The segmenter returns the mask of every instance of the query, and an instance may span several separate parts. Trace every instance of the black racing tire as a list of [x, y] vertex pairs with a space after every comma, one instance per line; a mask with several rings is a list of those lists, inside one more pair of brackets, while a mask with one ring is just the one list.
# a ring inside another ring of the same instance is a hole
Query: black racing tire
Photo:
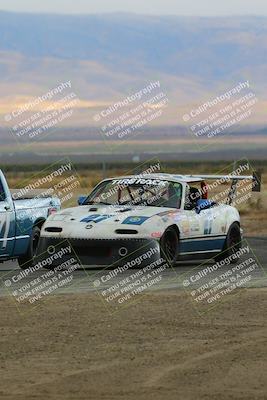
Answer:
[[175, 229], [171, 227], [168, 227], [161, 238], [160, 243], [161, 252], [160, 250], [161, 258], [170, 265], [173, 266], [176, 264], [179, 253], [179, 238], [177, 233]]
[[[229, 229], [227, 235], [222, 252], [218, 255], [215, 258], [216, 261], [220, 261], [224, 260], [229, 257], [236, 254], [239, 249], [240, 251], [240, 249], [242, 245], [242, 236], [240, 227], [239, 223], [235, 222], [229, 227]], [[230, 263], [234, 264], [238, 262], [238, 257], [234, 258], [231, 258]]]
[[25, 270], [26, 269], [30, 267], [34, 266], [40, 237], [41, 230], [38, 226], [34, 226], [32, 232], [30, 239], [30, 241], [27, 252], [26, 254], [20, 257], [19, 257], [18, 261], [20, 268]]

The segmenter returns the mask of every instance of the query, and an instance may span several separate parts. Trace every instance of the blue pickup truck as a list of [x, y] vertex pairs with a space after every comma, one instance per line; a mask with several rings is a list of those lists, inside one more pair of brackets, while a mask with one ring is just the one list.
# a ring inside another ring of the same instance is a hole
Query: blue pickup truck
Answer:
[[35, 197], [25, 196], [15, 200], [16, 196], [12, 195], [4, 175], [0, 169], [0, 263], [12, 259], [17, 259], [19, 264], [22, 269], [28, 268], [33, 265], [39, 240], [41, 228], [47, 217], [52, 213], [60, 210], [60, 200], [55, 197], [45, 197], [39, 196]]

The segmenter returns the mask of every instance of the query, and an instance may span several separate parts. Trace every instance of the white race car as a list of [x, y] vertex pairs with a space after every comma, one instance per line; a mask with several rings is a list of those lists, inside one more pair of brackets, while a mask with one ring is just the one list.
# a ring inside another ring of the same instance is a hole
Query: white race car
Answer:
[[[237, 182], [243, 179], [250, 179], [255, 180], [255, 176], [231, 176], [232, 184], [226, 204], [220, 204], [208, 199], [206, 179], [211, 179], [215, 180], [223, 177], [210, 175], [196, 176], [173, 175], [167, 174], [154, 174], [138, 176], [127, 176], [104, 180], [93, 190], [89, 196], [80, 198], [78, 207], [65, 209], [49, 217], [42, 228], [39, 249], [39, 255], [45, 253], [47, 249], [58, 244], [67, 239], [83, 265], [109, 265], [122, 262], [128, 257], [132, 258], [139, 254], [144, 253], [144, 249], [153, 242], [157, 246], [162, 257], [173, 265], [179, 260], [190, 259], [212, 258], [219, 259], [236, 253], [240, 248], [242, 239], [239, 213], [236, 208], [230, 205], [234, 195]], [[230, 261], [235, 262], [235, 257]]]

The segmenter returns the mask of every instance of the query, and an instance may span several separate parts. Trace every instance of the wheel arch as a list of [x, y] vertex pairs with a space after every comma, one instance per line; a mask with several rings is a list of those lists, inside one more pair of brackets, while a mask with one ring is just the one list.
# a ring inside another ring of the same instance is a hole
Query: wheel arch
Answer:
[[231, 222], [230, 220], [226, 227], [225, 238], [222, 249], [222, 251], [225, 247], [227, 239], [227, 236], [229, 232], [231, 227], [232, 227], [232, 225], [236, 223], [239, 227], [241, 229], [240, 221], [236, 220], [232, 220]]
[[[172, 265], [175, 265], [179, 256], [180, 238], [180, 232], [178, 226], [174, 224], [167, 226], [160, 240], [160, 246], [161, 258], [162, 258]], [[165, 247], [165, 235], [168, 231], [172, 231], [175, 233], [176, 239], [176, 243], [175, 241], [176, 246], [171, 250], [175, 253], [171, 255], [171, 258], [165, 255], [169, 253], [168, 252]]]
[[241, 227], [240, 221], [236, 220], [232, 220], [234, 221], [229, 221], [228, 228], [226, 233], [228, 233], [229, 229], [231, 228], [233, 224], [237, 224], [239, 227], [240, 229]]
[[180, 238], [180, 232], [178, 226], [174, 224], [170, 225], [164, 230], [166, 231], [167, 229], [171, 229], [170, 228], [175, 230], [177, 234], [179, 240]]
[[37, 227], [41, 230], [42, 227], [46, 220], [44, 219], [46, 218], [39, 218], [34, 222], [33, 226], [34, 227], [32, 228]]

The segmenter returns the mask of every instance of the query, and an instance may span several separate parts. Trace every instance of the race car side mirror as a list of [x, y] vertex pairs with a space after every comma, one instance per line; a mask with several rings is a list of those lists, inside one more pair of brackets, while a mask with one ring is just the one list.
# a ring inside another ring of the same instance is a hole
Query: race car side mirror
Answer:
[[80, 207], [81, 204], [82, 206], [85, 200], [86, 200], [87, 196], [81, 196], [79, 197], [77, 202]]

